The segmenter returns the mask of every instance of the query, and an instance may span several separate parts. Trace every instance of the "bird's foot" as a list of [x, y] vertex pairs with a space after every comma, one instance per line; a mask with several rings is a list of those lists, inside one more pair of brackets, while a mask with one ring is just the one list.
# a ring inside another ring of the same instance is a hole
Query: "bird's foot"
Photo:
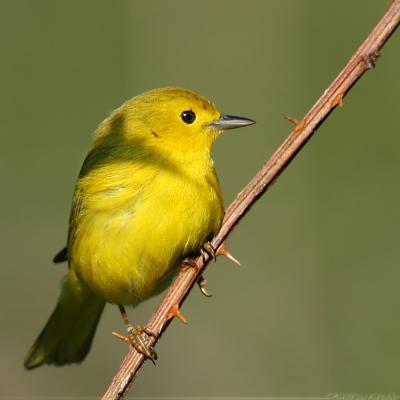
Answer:
[[[240, 262], [228, 251], [224, 243], [222, 243], [216, 251], [214, 247], [211, 242], [205, 242], [200, 252], [205, 263], [206, 256], [206, 252], [210, 258], [215, 260], [219, 256], [224, 256], [236, 264], [240, 266]], [[206, 289], [206, 280], [202, 275], [198, 278], [197, 283], [202, 293], [207, 297], [213, 297]]]
[[183, 259], [180, 270], [183, 272], [186, 272], [188, 269], [195, 268], [197, 273], [199, 268], [197, 264], [194, 259], [188, 258], [184, 258], [186, 259]]
[[[193, 260], [189, 258], [187, 258], [183, 260], [181, 267], [181, 272], [185, 272], [189, 269], [191, 268], [195, 268], [197, 273], [198, 267], [197, 263]], [[197, 280], [197, 283], [203, 295], [207, 297], [212, 297], [212, 295], [208, 293], [205, 286], [206, 286], [206, 281], [205, 279], [201, 274]]]
[[127, 329], [127, 336], [125, 336], [115, 332], [112, 333], [114, 336], [128, 343], [140, 353], [151, 360], [154, 364], [157, 359], [157, 355], [153, 348], [147, 344], [143, 336], [143, 332], [144, 333], [157, 339], [157, 335], [147, 327], [143, 325], [133, 326], [128, 324]]
[[205, 263], [207, 256], [214, 260], [216, 263], [216, 251], [214, 247], [210, 241], [206, 241], [202, 246], [201, 250], [200, 248], [200, 253], [203, 259], [203, 263], [204, 261]]
[[205, 263], [206, 259], [206, 254], [212, 259], [216, 260], [218, 256], [224, 256], [236, 264], [240, 266], [241, 265], [239, 261], [228, 251], [225, 245], [225, 243], [223, 243], [217, 248], [219, 249], [215, 249], [211, 242], [207, 241], [203, 245], [200, 251], [201, 254]]
[[[208, 257], [216, 261], [217, 256], [224, 256], [236, 264], [240, 266], [240, 262], [228, 251], [224, 243], [222, 243], [216, 251], [214, 247], [210, 241], [205, 242], [200, 250], [200, 253], [204, 263]], [[184, 272], [190, 268], [194, 268], [198, 271], [199, 267], [193, 259], [189, 258], [185, 258], [182, 263], [181, 267], [181, 271]], [[200, 275], [197, 281], [197, 283], [203, 295], [207, 297], [213, 297], [206, 289], [206, 281], [204, 277]]]

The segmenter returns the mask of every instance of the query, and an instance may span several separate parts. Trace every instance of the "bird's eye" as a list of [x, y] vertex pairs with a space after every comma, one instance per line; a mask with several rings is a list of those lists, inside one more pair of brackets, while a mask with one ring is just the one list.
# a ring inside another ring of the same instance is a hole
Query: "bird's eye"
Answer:
[[187, 124], [191, 124], [195, 121], [196, 117], [195, 113], [193, 111], [190, 110], [182, 112], [181, 117], [182, 120]]

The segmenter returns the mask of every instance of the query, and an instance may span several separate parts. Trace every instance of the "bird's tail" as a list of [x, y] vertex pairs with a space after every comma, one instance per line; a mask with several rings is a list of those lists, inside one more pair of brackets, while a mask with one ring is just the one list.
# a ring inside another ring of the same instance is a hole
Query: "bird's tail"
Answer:
[[84, 359], [90, 348], [95, 331], [104, 307], [105, 303], [79, 281], [74, 271], [70, 269], [56, 307], [46, 325], [30, 349], [25, 359], [24, 364], [25, 368], [30, 369], [37, 367], [43, 364], [50, 364], [61, 365], [80, 362]]

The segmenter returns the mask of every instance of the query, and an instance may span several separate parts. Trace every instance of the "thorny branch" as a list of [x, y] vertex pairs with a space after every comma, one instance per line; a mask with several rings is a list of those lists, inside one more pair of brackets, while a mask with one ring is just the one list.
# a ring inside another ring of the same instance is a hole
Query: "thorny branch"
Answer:
[[[400, 0], [392, 0], [388, 10], [336, 78], [302, 120], [290, 119], [296, 126], [284, 142], [243, 190], [238, 195], [226, 211], [222, 227], [212, 242], [213, 247], [217, 249], [250, 208], [257, 200], [272, 184], [328, 115], [337, 106], [342, 105], [343, 97], [363, 74], [374, 66], [379, 56], [379, 51], [399, 24], [400, 20]], [[143, 337], [150, 344], [154, 344], [159, 338], [170, 322], [170, 312], [173, 307], [182, 303], [208, 263], [209, 259], [206, 255], [204, 261], [201, 256], [194, 260], [198, 268], [188, 268], [182, 269], [165, 296], [157, 310], [151, 317], [147, 325], [156, 334], [156, 338]], [[127, 392], [130, 385], [144, 362], [144, 356], [131, 348], [102, 398], [104, 400], [113, 400], [122, 399]]]

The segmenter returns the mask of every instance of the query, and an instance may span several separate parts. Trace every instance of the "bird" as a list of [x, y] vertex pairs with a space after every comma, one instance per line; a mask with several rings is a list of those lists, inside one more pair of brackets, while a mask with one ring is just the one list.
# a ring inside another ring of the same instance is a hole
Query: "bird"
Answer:
[[106, 303], [117, 305], [125, 322], [130, 343], [153, 361], [156, 356], [154, 350], [145, 348], [137, 336], [144, 332], [151, 334], [145, 326], [133, 327], [129, 322], [124, 306], [133, 306], [163, 291], [177, 274], [180, 263], [185, 257], [199, 253], [218, 231], [224, 216], [223, 197], [211, 154], [213, 143], [224, 131], [253, 124], [255, 120], [220, 113], [211, 101], [189, 89], [166, 87], [145, 92], [128, 100], [110, 114], [96, 129], [91, 146], [80, 171], [75, 188], [69, 222], [67, 244], [54, 258], [55, 263], [68, 261], [68, 269], [57, 304], [47, 323], [29, 350], [24, 361], [25, 368], [32, 369], [44, 364], [63, 365], [81, 362], [89, 352], [97, 326]]

